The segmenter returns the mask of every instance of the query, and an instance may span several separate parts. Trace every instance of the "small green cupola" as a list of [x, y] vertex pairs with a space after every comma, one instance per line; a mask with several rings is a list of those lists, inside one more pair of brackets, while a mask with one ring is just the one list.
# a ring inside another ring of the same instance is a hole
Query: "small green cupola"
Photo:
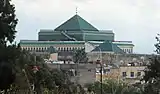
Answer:
[[114, 44], [110, 41], [105, 41], [105, 42], [99, 45], [99, 46], [92, 50], [92, 52], [98, 52], [96, 51], [101, 52], [110, 52], [124, 54], [125, 52], [121, 49], [115, 44]]

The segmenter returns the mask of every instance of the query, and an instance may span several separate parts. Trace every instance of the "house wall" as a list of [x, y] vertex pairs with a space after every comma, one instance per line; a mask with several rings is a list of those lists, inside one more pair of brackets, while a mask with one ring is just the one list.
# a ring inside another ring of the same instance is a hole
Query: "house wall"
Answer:
[[[144, 68], [145, 70], [146, 66], [121, 66], [118, 68], [111, 68], [110, 71], [107, 72], [102, 74], [102, 79], [103, 81], [107, 79], [111, 79], [120, 80], [125, 82], [131, 84], [138, 82], [140, 82], [140, 80], [144, 75]], [[101, 73], [96, 73], [96, 81], [100, 81], [101, 77]], [[131, 76], [131, 72], [134, 73], [134, 76]], [[124, 76], [124, 71], [126, 74], [126, 76]], [[140, 74], [141, 75], [138, 75], [138, 71]]]
[[[83, 86], [84, 85], [87, 83], [94, 83], [96, 81], [96, 77], [95, 70], [96, 72], [95, 68], [96, 70], [96, 65], [94, 64], [79, 64], [78, 67], [79, 73], [79, 77], [78, 75], [72, 76], [70, 76], [70, 80], [73, 82], [77, 82]], [[57, 69], [68, 70], [69, 71], [71, 69], [76, 70], [77, 66], [76, 64], [47, 64], [50, 69]]]
[[[111, 70], [105, 73], [103, 73], [102, 78], [104, 80], [109, 79], [113, 79], [117, 80], [120, 79], [120, 74], [119, 70], [121, 69], [118, 68], [112, 68], [114, 69], [109, 69]], [[96, 81], [100, 81], [101, 77], [101, 74], [100, 73], [96, 73]]]
[[[132, 83], [140, 82], [140, 78], [141, 80], [142, 78], [143, 77], [145, 73], [144, 72], [144, 68], [145, 70], [146, 66], [121, 66], [120, 69], [119, 73], [120, 71], [120, 78], [127, 83], [133, 84]], [[126, 75], [124, 75], [125, 72]]]
[[[144, 68], [145, 70], [146, 66], [121, 66], [120, 69], [120, 76], [126, 78], [135, 78], [142, 77], [144, 74]], [[126, 76], [123, 75], [123, 72], [127, 73], [126, 74]], [[142, 73], [140, 74], [142, 75], [138, 75], [138, 72]], [[132, 77], [131, 71], [132, 72], [134, 73]]]

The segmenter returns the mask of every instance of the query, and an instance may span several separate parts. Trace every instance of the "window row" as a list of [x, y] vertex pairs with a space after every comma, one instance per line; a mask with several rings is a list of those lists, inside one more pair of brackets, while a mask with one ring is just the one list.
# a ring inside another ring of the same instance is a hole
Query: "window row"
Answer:
[[[137, 77], [141, 76], [141, 72], [137, 72], [136, 76], [135, 73], [136, 72], [130, 72], [130, 77], [134, 77], [137, 76]], [[122, 75], [123, 77], [127, 77], [128, 76], [126, 72], [122, 72]]]
[[131, 49], [123, 49], [124, 52], [128, 53], [132, 53], [134, 51]]
[[77, 50], [84, 49], [84, 47], [57, 47], [56, 50], [59, 51], [70, 51]]
[[97, 68], [96, 73], [101, 73], [102, 71], [102, 73], [106, 74], [106, 73], [110, 72], [110, 69], [104, 69], [101, 71], [101, 68], [99, 71]]
[[[22, 50], [25, 49], [29, 51], [33, 51], [42, 52], [40, 51], [44, 52], [42, 51], [48, 51], [49, 47], [22, 47]], [[85, 47], [56, 47], [55, 49], [58, 51], [70, 51], [83, 49]]]

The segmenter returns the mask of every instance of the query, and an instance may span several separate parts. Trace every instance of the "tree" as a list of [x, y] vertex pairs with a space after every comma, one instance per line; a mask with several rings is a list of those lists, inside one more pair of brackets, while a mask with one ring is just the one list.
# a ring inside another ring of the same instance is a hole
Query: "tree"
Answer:
[[145, 81], [145, 94], [159, 94], [160, 90], [160, 67], [159, 69], [160, 65], [160, 56], [159, 58], [160, 50], [160, 45], [159, 34], [156, 38], [157, 42], [155, 45], [156, 49], [156, 51], [158, 55], [154, 56], [150, 59], [150, 63], [145, 70], [145, 74], [143, 78], [143, 81]]
[[[7, 45], [8, 42], [11, 43], [14, 41], [15, 37], [16, 30], [15, 30], [18, 19], [17, 21], [15, 13], [15, 8], [13, 4], [9, 3], [12, 1], [10, 0], [0, 0], [0, 68], [1, 66], [0, 75], [0, 89], [5, 89], [9, 88], [11, 83], [13, 83], [14, 77], [14, 75], [12, 69], [12, 62], [14, 62], [16, 57], [17, 57], [18, 53], [17, 55], [16, 52], [17, 46], [13, 45]], [[2, 84], [3, 82], [3, 86]]]
[[[39, 56], [33, 55], [35, 54], [30, 54], [29, 52], [23, 51], [21, 53], [21, 58], [20, 56], [16, 63], [17, 64], [16, 67], [17, 68], [21, 69], [17, 72], [23, 74], [25, 73], [23, 73], [20, 71], [24, 69], [27, 75], [26, 76], [26, 77], [24, 76], [26, 75], [22, 76], [26, 78], [28, 78], [29, 82], [30, 85], [30, 83], [34, 84], [36, 92], [40, 92], [37, 94], [39, 94], [43, 91], [40, 91], [44, 88], [46, 88], [50, 89], [55, 87], [55, 85], [54, 81], [53, 76], [50, 71], [46, 64], [45, 64], [43, 59]], [[34, 74], [33, 67], [35, 66], [36, 66], [40, 69], [35, 73]], [[26, 82], [21, 82], [16, 84], [20, 85], [19, 86], [19, 87], [23, 87], [21, 86], [22, 84], [20, 83], [23, 83], [23, 84]], [[19, 80], [22, 79], [22, 78], [17, 79]], [[27, 82], [26, 84], [28, 84]]]
[[15, 76], [15, 72], [12, 70], [14, 70], [13, 67], [17, 57], [18, 57], [19, 54], [17, 53], [18, 49], [17, 51], [18, 48], [14, 45], [10, 45], [12, 46], [2, 47], [0, 49], [0, 68], [1, 66], [0, 71], [0, 84], [1, 82], [0, 87], [1, 91], [2, 90], [6, 89], [5, 90], [9, 88], [12, 83], [14, 82]]
[[15, 6], [9, 2], [11, 2], [11, 0], [0, 0], [0, 31], [1, 29], [0, 36], [0, 43], [4, 45], [6, 45], [7, 41], [8, 42], [12, 43], [13, 42], [15, 38], [15, 34], [17, 31], [15, 29], [18, 21], [15, 14]]
[[[73, 93], [74, 91], [75, 85], [71, 83], [67, 75], [67, 71], [65, 70], [53, 70], [49, 69], [47, 65], [46, 65], [41, 57], [37, 56], [36, 57], [36, 63], [34, 59], [35, 57], [35, 55], [29, 53], [24, 50], [25, 51], [21, 51], [21, 54], [16, 63], [16, 69], [18, 69], [17, 73], [25, 74], [20, 71], [23, 69], [25, 69], [27, 74], [28, 80], [29, 78], [29, 83], [31, 83], [35, 84], [35, 89], [38, 94], [41, 94], [44, 88], [50, 91], [56, 92], [54, 93], [57, 94], [57, 92], [65, 92], [67, 94], [75, 94]], [[35, 65], [40, 67], [39, 71], [35, 74], [32, 69], [32, 65], [33, 66]], [[20, 82], [15, 84], [19, 86], [17, 87], [23, 87], [25, 83], [27, 87], [27, 83], [25, 82]], [[19, 81], [23, 79], [21, 78], [25, 78], [25, 76], [21, 76], [20, 78], [15, 78]]]
[[[6, 62], [1, 62], [0, 65], [0, 73], [1, 71], [0, 76], [0, 89], [3, 89], [1, 90], [6, 89], [10, 87], [10, 84], [12, 84], [15, 78], [15, 76], [16, 75], [12, 74], [12, 69], [10, 65], [6, 64], [4, 63]], [[4, 73], [6, 74], [3, 74]], [[2, 76], [3, 76], [3, 77], [2, 78]], [[5, 79], [4, 80], [4, 78], [5, 78]]]
[[[47, 87], [45, 88], [51, 89], [55, 88], [56, 84], [57, 85], [67, 91], [69, 91], [68, 85], [71, 85], [69, 84], [65, 84], [64, 86], [65, 81], [63, 77], [63, 74], [65, 73], [59, 72], [61, 73], [57, 72], [50, 71], [46, 65], [41, 57], [37, 57], [36, 62], [35, 59], [35, 55], [31, 54], [23, 49], [22, 51], [19, 45], [12, 44], [15, 38], [16, 30], [16, 26], [18, 21], [15, 14], [15, 7], [12, 3], [11, 5], [11, 0], [0, 0], [0, 90], [6, 90], [10, 88], [11, 84], [13, 84], [13, 83], [19, 86], [19, 87], [23, 87], [23, 85], [30, 87], [29, 83], [36, 83], [35, 88], [39, 90], [40, 90], [40, 86]], [[40, 70], [35, 74], [34, 74], [32, 69], [31, 68], [32, 66], [36, 66], [35, 65], [40, 67]], [[57, 78], [55, 77], [59, 77], [59, 79]], [[73, 93], [69, 93], [67, 94], [71, 94]], [[27, 81], [27, 82], [25, 81], [26, 79]]]
[[76, 63], [87, 63], [88, 59], [87, 56], [87, 52], [86, 54], [85, 49], [80, 49], [82, 50], [75, 50], [73, 57], [73, 61]]
[[[102, 91], [103, 89], [103, 94], [141, 94], [141, 90], [140, 89], [127, 84], [123, 82], [114, 80], [113, 79], [109, 79], [104, 81]], [[99, 82], [94, 82], [96, 83], [86, 85], [87, 89], [88, 87], [88, 92], [92, 92], [92, 91], [96, 93], [94, 94], [100, 94], [101, 92], [101, 83]]]

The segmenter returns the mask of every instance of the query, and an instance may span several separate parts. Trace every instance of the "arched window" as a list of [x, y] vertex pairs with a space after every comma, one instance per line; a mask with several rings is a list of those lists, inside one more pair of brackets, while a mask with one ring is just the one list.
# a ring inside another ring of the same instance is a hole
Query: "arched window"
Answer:
[[44, 52], [48, 51], [48, 47], [45, 47], [44, 51], [46, 51]]
[[61, 47], [61, 51], [63, 51], [63, 47]]
[[66, 51], [70, 50], [68, 49], [70, 48], [66, 47]]
[[32, 46], [32, 51], [34, 51], [34, 48]]
[[41, 47], [39, 47], [39, 52], [41, 52]]
[[39, 52], [39, 47], [36, 47], [36, 52]]
[[131, 49], [129, 49], [129, 53], [131, 53]]
[[64, 51], [66, 51], [66, 47], [64, 47]]
[[28, 47], [28, 51], [30, 51], [30, 47]]
[[71, 47], [70, 48], [69, 46], [68, 51], [71, 51]]
[[74, 51], [74, 49], [76, 48], [72, 47], [72, 51]]
[[43, 51], [43, 46], [41, 49], [42, 53]]
[[43, 47], [42, 50], [43, 53], [45, 51], [45, 47]]
[[73, 47], [70, 47], [70, 51], [72, 51]]
[[44, 47], [44, 51], [47, 51], [49, 48], [50, 47]]
[[61, 50], [59, 46], [58, 49], [59, 52]]
[[130, 49], [131, 54], [132, 53], [132, 49]]

